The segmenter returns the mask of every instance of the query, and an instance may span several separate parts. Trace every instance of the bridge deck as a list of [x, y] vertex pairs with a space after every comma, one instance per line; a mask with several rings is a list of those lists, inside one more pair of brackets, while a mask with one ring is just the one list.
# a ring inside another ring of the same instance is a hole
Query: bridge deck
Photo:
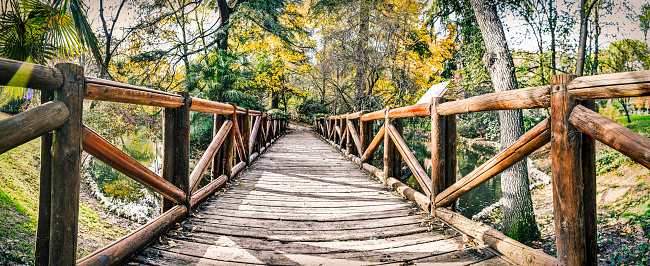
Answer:
[[132, 258], [129, 264], [162, 265], [200, 264], [205, 265], [244, 264], [318, 265], [396, 264], [407, 262], [418, 264], [483, 265], [510, 264], [491, 248], [473, 244], [458, 232], [433, 219], [377, 182], [312, 133], [303, 128], [292, 127], [287, 136], [280, 139], [250, 168], [243, 173], [226, 192], [209, 200], [195, 211], [193, 216], [169, 231], [166, 235]]

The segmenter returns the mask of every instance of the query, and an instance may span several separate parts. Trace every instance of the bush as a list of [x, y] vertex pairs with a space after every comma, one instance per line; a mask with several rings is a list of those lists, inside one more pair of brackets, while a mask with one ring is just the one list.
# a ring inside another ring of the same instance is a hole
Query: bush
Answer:
[[6, 104], [1, 107], [0, 106], [0, 111], [10, 114], [17, 114], [21, 112], [26, 110], [28, 107], [28, 102], [26, 99], [22, 98], [17, 98], [19, 99], [12, 99]]
[[279, 117], [281, 118], [290, 119], [290, 116], [282, 110], [278, 109], [272, 109], [267, 113], [271, 116]]
[[308, 98], [303, 101], [300, 105], [298, 109], [298, 113], [302, 114], [309, 118], [312, 122], [313, 120], [313, 115], [316, 114], [326, 113], [328, 112], [327, 108], [323, 105], [315, 98]]

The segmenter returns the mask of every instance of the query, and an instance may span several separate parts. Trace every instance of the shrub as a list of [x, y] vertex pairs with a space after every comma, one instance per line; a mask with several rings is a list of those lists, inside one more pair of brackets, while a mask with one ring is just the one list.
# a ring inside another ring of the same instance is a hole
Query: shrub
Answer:
[[313, 121], [313, 118], [312, 118], [314, 114], [327, 113], [327, 108], [323, 105], [315, 98], [308, 98], [303, 101], [300, 105], [298, 109], [298, 113], [302, 114], [309, 118]]
[[287, 119], [290, 119], [290, 116], [282, 110], [278, 109], [270, 109], [272, 110], [268, 111], [268, 114], [272, 116], [279, 117]]

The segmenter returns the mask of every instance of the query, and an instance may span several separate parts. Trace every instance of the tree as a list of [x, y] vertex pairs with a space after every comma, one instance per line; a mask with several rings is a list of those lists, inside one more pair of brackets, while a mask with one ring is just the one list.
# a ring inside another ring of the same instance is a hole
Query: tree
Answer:
[[[496, 6], [492, 0], [469, 0], [474, 12], [485, 42], [486, 50], [483, 60], [497, 92], [518, 89], [512, 57], [508, 49], [502, 24], [498, 16]], [[506, 234], [515, 239], [522, 242], [528, 242], [539, 237], [540, 233], [535, 220], [529, 186], [527, 166], [525, 160], [514, 165], [502, 173], [501, 181], [504, 218], [502, 222]], [[501, 127], [501, 148], [504, 149], [513, 143], [524, 133], [523, 118], [521, 110], [498, 111]]]
[[647, 3], [642, 6], [642, 8], [641, 12], [638, 16], [639, 23], [639, 27], [642, 31], [644, 35], [644, 42], [647, 43], [647, 37], [648, 33], [650, 30], [650, 4], [648, 3]]

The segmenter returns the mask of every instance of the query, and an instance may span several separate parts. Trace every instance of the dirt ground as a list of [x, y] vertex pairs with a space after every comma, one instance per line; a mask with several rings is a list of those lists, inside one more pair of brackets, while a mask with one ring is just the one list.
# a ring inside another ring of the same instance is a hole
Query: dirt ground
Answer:
[[[647, 168], [632, 162], [623, 164], [614, 170], [597, 176], [598, 253], [598, 265], [647, 265], [650, 260], [650, 219], [648, 219], [650, 199], [650, 172]], [[556, 256], [555, 233], [553, 210], [552, 184], [534, 189], [531, 193], [536, 217], [542, 238], [529, 244], [535, 248], [543, 249], [547, 254]], [[537, 167], [544, 172], [550, 174], [551, 163], [549, 145], [531, 156]], [[498, 229], [501, 216], [500, 210], [495, 210], [489, 217], [482, 220]], [[608, 149], [602, 145], [597, 145], [597, 150]]]

